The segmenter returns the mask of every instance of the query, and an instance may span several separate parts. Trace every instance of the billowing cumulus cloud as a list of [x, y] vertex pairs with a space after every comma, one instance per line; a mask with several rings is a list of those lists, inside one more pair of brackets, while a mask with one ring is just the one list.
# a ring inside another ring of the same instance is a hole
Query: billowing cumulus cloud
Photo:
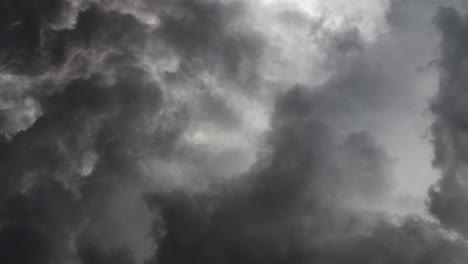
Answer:
[[388, 158], [383, 150], [364, 132], [351, 134], [341, 139], [337, 138], [318, 114], [314, 101], [317, 97], [297, 87], [279, 100], [273, 119], [273, 127], [268, 136], [270, 151], [258, 161], [247, 174], [230, 184], [217, 184], [208, 192], [193, 194], [182, 192], [155, 193], [147, 198], [158, 216], [153, 223], [153, 236], [158, 247], [154, 263], [305, 263], [463, 263], [468, 256], [463, 242], [446, 234], [438, 225], [416, 218], [405, 219], [402, 223], [388, 223], [383, 213], [375, 207], [386, 194], [388, 186]]
[[[449, 3], [458, 9], [444, 8], [437, 12], [439, 1], [387, 1], [372, 3], [335, 0], [324, 3], [317, 1], [122, 0], [0, 1], [0, 262], [9, 264], [204, 263], [435, 263], [467, 263], [464, 175], [464, 61], [467, 23], [461, 14], [462, 5]], [[431, 97], [434, 122], [432, 129], [436, 166], [442, 174], [438, 182], [424, 175], [430, 170], [430, 142], [419, 138], [431, 121], [421, 116]], [[419, 89], [438, 78], [436, 70], [440, 70], [440, 88], [434, 96], [435, 88]], [[440, 59], [434, 53], [441, 38]], [[427, 197], [428, 213], [422, 205]]]

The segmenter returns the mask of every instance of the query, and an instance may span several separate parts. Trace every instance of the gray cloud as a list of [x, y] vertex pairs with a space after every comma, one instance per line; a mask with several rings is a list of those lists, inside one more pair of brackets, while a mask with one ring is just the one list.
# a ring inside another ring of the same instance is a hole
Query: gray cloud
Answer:
[[[7, 85], [1, 100], [10, 105], [2, 109], [1, 132], [5, 137], [1, 143], [1, 181], [0, 250], [3, 263], [138, 263], [152, 248], [148, 237], [151, 218], [141, 197], [143, 191], [155, 183], [148, 184], [139, 162], [151, 156], [166, 160], [176, 154], [178, 142], [188, 122], [183, 109], [169, 110], [162, 86], [171, 84], [165, 77], [160, 84], [140, 63], [139, 58], [143, 55], [149, 40], [160, 46], [162, 41], [188, 63], [195, 58], [225, 59], [226, 73], [232, 73], [238, 66], [237, 58], [242, 50], [248, 51], [249, 46], [241, 47], [234, 41], [245, 41], [241, 37], [228, 41], [229, 35], [220, 39], [233, 46], [224, 50], [225, 45], [218, 43], [214, 32], [207, 36], [201, 27], [215, 22], [213, 30], [223, 32], [224, 8], [216, 3], [160, 3], [163, 7], [157, 6], [162, 25], [155, 30], [141, 11], [124, 2], [105, 8], [102, 2], [54, 2], [37, 4], [5, 1], [2, 35], [5, 39], [2, 49], [2, 77]], [[221, 99], [208, 95], [206, 99], [208, 119], [214, 118], [229, 125], [229, 120], [224, 120], [223, 115], [232, 115]], [[186, 24], [184, 17], [172, 17], [172, 11], [179, 12], [186, 10], [196, 20]], [[199, 39], [198, 47], [194, 50], [181, 42]], [[184, 40], [184, 31], [191, 32], [191, 25], [201, 26]], [[208, 20], [207, 12], [218, 16], [219, 21]], [[171, 27], [180, 28], [181, 34], [175, 35]], [[162, 16], [166, 7], [171, 10], [166, 17]], [[213, 43], [212, 47], [204, 47], [205, 42]], [[70, 19], [63, 14], [70, 14]]]
[[[463, 216], [454, 211], [464, 206], [463, 186], [454, 181], [463, 163], [463, 152], [462, 81], [452, 85], [450, 80], [462, 80], [464, 19], [447, 9], [439, 13], [437, 21], [443, 34], [442, 85], [432, 107], [437, 119], [433, 129], [437, 155], [435, 163], [444, 171], [444, 177], [431, 193], [431, 210], [443, 225], [413, 216], [394, 218], [386, 206], [394, 187], [394, 158], [381, 143], [378, 125], [395, 121], [398, 109], [413, 102], [394, 103], [408, 95], [415, 99], [419, 94], [406, 91], [413, 68], [417, 68], [425, 55], [401, 52], [401, 47], [421, 37], [410, 37], [413, 25], [401, 3], [393, 2], [386, 16], [394, 32], [380, 39], [370, 35], [359, 22], [337, 28], [323, 13], [318, 17], [293, 5], [239, 1], [185, 0], [178, 1], [80, 0], [30, 2], [4, 0], [0, 5], [0, 135], [0, 262], [11, 264], [45, 263], [97, 264], [106, 263], [288, 263], [465, 263], [467, 258], [465, 242], [444, 227], [464, 233]], [[312, 64], [325, 74], [319, 77], [306, 66]], [[403, 68], [410, 59], [391, 59], [396, 56], [418, 58]]]
[[467, 198], [465, 188], [466, 141], [464, 136], [466, 119], [464, 115], [465, 99], [465, 86], [466, 82], [464, 60], [466, 56], [467, 28], [468, 30], [466, 19], [455, 10], [450, 8], [441, 8], [436, 17], [435, 21], [440, 31], [442, 40], [440, 64], [440, 86], [431, 108], [435, 116], [435, 121], [432, 128], [434, 140], [435, 154], [434, 165], [442, 171], [442, 177], [437, 184], [431, 191], [429, 204], [431, 212], [444, 224], [466, 235], [468, 231], [465, 223], [466, 216], [465, 211]]
[[192, 194], [181, 192], [158, 193], [149, 196], [149, 201], [158, 216], [153, 225], [153, 236], [159, 246], [154, 262], [159, 263], [238, 263], [291, 263], [309, 262], [332, 263], [393, 263], [463, 263], [467, 257], [463, 243], [444, 234], [440, 227], [420, 219], [407, 219], [401, 224], [389, 224], [379, 213], [359, 206], [365, 201], [377, 200], [386, 193], [385, 167], [389, 157], [364, 133], [351, 134], [342, 141], [337, 138], [317, 113], [315, 101], [320, 98], [298, 87], [289, 92], [279, 100], [273, 118], [273, 127], [267, 141], [270, 149], [244, 177], [231, 183], [216, 185], [208, 193]]

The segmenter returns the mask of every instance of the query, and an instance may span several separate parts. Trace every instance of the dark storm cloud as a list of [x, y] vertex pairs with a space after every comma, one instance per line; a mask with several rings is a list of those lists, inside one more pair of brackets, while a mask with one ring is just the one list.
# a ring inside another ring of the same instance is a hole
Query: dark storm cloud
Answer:
[[[123, 223], [115, 217], [116, 212], [127, 210], [133, 204], [115, 205], [116, 197], [126, 194], [128, 189], [143, 188], [138, 183], [138, 158], [151, 152], [168, 153], [178, 133], [169, 128], [159, 133], [148, 128], [147, 119], [158, 114], [162, 103], [162, 95], [158, 84], [151, 80], [145, 71], [135, 67], [135, 50], [142, 47], [146, 28], [132, 16], [121, 14], [115, 11], [104, 11], [96, 6], [91, 6], [78, 14], [76, 25], [72, 28], [51, 27], [56, 23], [69, 2], [61, 1], [46, 3], [18, 2], [6, 1], [2, 25], [3, 47], [2, 65], [6, 74], [13, 74], [22, 81], [31, 82], [25, 91], [16, 90], [15, 84], [11, 84], [11, 93], [15, 95], [13, 103], [19, 103], [26, 98], [31, 98], [40, 106], [41, 116], [28, 127], [1, 143], [1, 215], [0, 248], [3, 263], [134, 263], [133, 252], [123, 248], [130, 243], [124, 235]], [[87, 75], [97, 59], [88, 54], [112, 51], [112, 55], [102, 58], [103, 70], [98, 74]], [[3, 112], [5, 121], [15, 112]], [[136, 218], [145, 212], [135, 210]]]
[[[357, 130], [342, 131], [337, 123], [350, 112], [357, 117], [355, 105], [376, 109], [380, 103], [387, 102], [384, 81], [386, 72], [376, 68], [358, 29], [353, 27], [341, 32], [326, 32], [319, 41], [330, 60], [331, 77], [316, 89], [298, 86], [278, 97], [270, 125], [256, 163], [243, 175], [229, 179], [215, 179], [204, 190], [178, 189], [158, 183], [164, 168], [155, 165], [154, 170], [144, 171], [141, 161], [154, 160], [174, 163], [176, 171], [186, 159], [197, 165], [196, 173], [213, 173], [215, 165], [194, 156], [205, 152], [194, 145], [186, 146], [185, 132], [191, 124], [207, 121], [226, 130], [233, 130], [243, 122], [221, 93], [216, 93], [199, 75], [206, 73], [223, 84], [234, 84], [245, 89], [242, 93], [253, 91], [260, 80], [261, 62], [267, 39], [249, 26], [249, 3], [242, 1], [139, 1], [15, 1], [0, 1], [0, 84], [5, 84], [0, 92], [0, 132], [4, 136], [0, 142], [0, 263], [28, 264], [70, 263], [74, 264], [139, 263], [150, 254], [149, 263], [357, 263], [442, 263], [455, 264], [467, 262], [466, 247], [438, 226], [419, 219], [404, 219], [401, 224], [388, 224], [387, 217], [378, 207], [388, 194], [391, 183], [391, 159], [369, 132]], [[188, 92], [199, 91], [201, 99], [193, 104], [198, 112], [171, 97], [180, 85]], [[165, 70], [164, 55], [179, 62], [174, 70]], [[307, 17], [295, 19], [284, 13], [281, 18], [293, 23], [307, 23]], [[164, 72], [159, 77], [152, 70]], [[147, 58], [152, 66], [141, 62]], [[148, 213], [145, 202], [153, 210]]]
[[442, 39], [440, 64], [440, 85], [438, 93], [431, 107], [432, 111], [435, 115], [435, 121], [432, 128], [435, 152], [434, 165], [442, 171], [442, 177], [430, 193], [430, 201], [429, 206], [432, 213], [445, 225], [458, 231], [464, 235], [468, 235], [467, 217], [468, 195], [466, 188], [467, 156], [467, 140], [466, 135], [467, 129], [466, 106], [468, 95], [467, 90], [466, 59], [468, 55], [468, 20], [453, 8], [441, 8], [435, 18], [435, 22], [439, 29]]
[[2, 261], [6, 263], [49, 263], [55, 260], [60, 260], [67, 257], [71, 249], [69, 240], [80, 221], [79, 209], [77, 209], [78, 202], [63, 187], [56, 183], [43, 181], [40, 186], [36, 186], [28, 195], [17, 195], [12, 197], [8, 200], [6, 205], [2, 204], [3, 209], [1, 214], [2, 224], [0, 235], [0, 251]]
[[85, 246], [80, 250], [79, 254], [82, 260], [82, 264], [130, 264], [135, 263], [135, 261], [127, 250], [121, 249], [112, 250], [108, 252], [96, 249], [96, 247], [91, 245], [92, 246]]
[[0, 60], [2, 65], [2, 74], [0, 78], [2, 85], [2, 101], [4, 105], [0, 111], [0, 132], [8, 138], [30, 126], [41, 113], [42, 101], [49, 96], [62, 90], [67, 83], [74, 79], [85, 79], [98, 71], [109, 78], [113, 78], [114, 70], [110, 65], [127, 64], [131, 65], [135, 63], [136, 50], [141, 50], [144, 44], [145, 34], [147, 28], [130, 15], [123, 15], [114, 11], [104, 11], [93, 5], [76, 15], [76, 25], [72, 28], [57, 28], [50, 24], [62, 15], [70, 5], [68, 1], [50, 1], [34, 5], [32, 1], [5, 1], [4, 5], [11, 8], [2, 8], [2, 19], [10, 19], [2, 22], [2, 26], [17, 23], [14, 27], [5, 27], [0, 34], [2, 38], [2, 45], [9, 46], [1, 48], [3, 55]]
[[[14, 71], [24, 71], [33, 72], [42, 68], [54, 60], [58, 60], [60, 56], [59, 52], [53, 52], [53, 50], [60, 50], [60, 44], [59, 37], [55, 34], [45, 36], [50, 36], [50, 39], [44, 39], [43, 30], [47, 30], [47, 25], [56, 22], [59, 18], [61, 13], [66, 7], [69, 2], [65, 1], [57, 1], [53, 0], [49, 1], [34, 2], [28, 1], [11, 1], [5, 0], [0, 3], [1, 9], [0, 35], [2, 36], [1, 52], [0, 56], [2, 63], [2, 68], [8, 68]], [[46, 51], [41, 47], [47, 45], [51, 48]]]
[[[385, 191], [386, 180], [381, 165], [389, 160], [386, 154], [364, 133], [351, 134], [343, 140], [339, 139], [321, 119], [314, 101], [319, 98], [300, 88], [295, 88], [279, 100], [273, 117], [272, 128], [267, 140], [269, 149], [244, 177], [228, 183], [215, 184], [210, 192], [195, 194], [180, 192], [161, 193], [150, 195], [148, 201], [157, 214], [153, 227], [153, 237], [159, 246], [153, 263], [306, 263], [464, 263], [467, 259], [466, 249], [460, 241], [446, 237], [436, 224], [431, 224], [419, 219], [406, 219], [402, 225], [387, 224], [378, 214], [354, 207], [364, 200], [378, 199]], [[354, 194], [363, 198], [353, 205]], [[340, 169], [339, 164], [350, 159], [350, 163]]]
[[259, 33], [246, 30], [242, 27], [247, 25], [241, 23], [245, 11], [248, 7], [244, 1], [203, 1], [186, 0], [182, 1], [163, 1], [157, 3], [162, 11], [158, 12], [161, 22], [161, 27], [157, 32], [167, 45], [176, 49], [183, 59], [182, 63], [189, 67], [199, 67], [212, 71], [220, 67], [224, 74], [235, 81], [246, 83], [255, 81], [258, 61], [264, 47], [264, 42]]
[[[187, 64], [200, 59], [208, 59], [199, 66], [206, 68], [208, 63], [215, 62], [225, 67], [225, 77], [234, 78], [242, 71], [241, 64], [259, 55], [256, 36], [230, 35], [224, 31], [230, 19], [225, 15], [238, 16], [243, 10], [231, 14], [233, 9], [216, 2], [208, 3], [194, 1], [153, 3], [161, 18], [161, 28], [156, 30], [146, 23], [137, 11], [125, 10], [125, 0], [109, 8], [100, 2], [46, 1], [2, 1], [0, 35], [2, 39], [0, 61], [6, 91], [2, 92], [3, 101], [14, 106], [3, 109], [0, 115], [1, 132], [4, 136], [0, 148], [0, 262], [12, 264], [45, 263], [135, 263], [147, 254], [149, 226], [138, 218], [147, 217], [140, 190], [149, 188], [142, 176], [140, 160], [153, 156], [169, 159], [188, 121], [184, 114], [166, 111], [162, 86], [168, 83], [158, 83], [138, 61], [150, 39], [154, 45], [168, 45]], [[222, 100], [208, 96], [207, 112], [221, 122], [235, 119]], [[31, 120], [23, 121], [19, 111], [36, 111]]]
[[[2, 207], [9, 208], [6, 214], [1, 217], [4, 245], [1, 251], [12, 255], [5, 256], [14, 263], [38, 263], [43, 257], [43, 263], [60, 262], [68, 258], [73, 259], [76, 250], [88, 263], [103, 263], [98, 260], [108, 258], [109, 263], [113, 263], [111, 253], [100, 252], [86, 244], [86, 249], [80, 249], [80, 239], [87, 240], [86, 232], [95, 233], [98, 238], [86, 243], [106, 243], [105, 247], [117, 247], [125, 245], [126, 240], [113, 233], [121, 226], [113, 220], [113, 211], [119, 210], [118, 205], [113, 203], [116, 193], [123, 193], [126, 189], [138, 188], [138, 167], [136, 163], [139, 158], [153, 152], [164, 154], [168, 152], [176, 132], [169, 135], [153, 133], [144, 129], [146, 115], [153, 115], [160, 110], [161, 93], [156, 84], [145, 81], [145, 74], [139, 70], [125, 67], [115, 85], [108, 86], [97, 76], [87, 80], [72, 81], [61, 94], [54, 95], [43, 102], [45, 114], [27, 130], [16, 135], [12, 141], [5, 142], [1, 150], [2, 198]], [[40, 245], [46, 247], [37, 249], [40, 255], [28, 254], [29, 247], [34, 247]], [[31, 262], [14, 259], [31, 255]], [[39, 241], [28, 240], [30, 235]], [[6, 240], [18, 241], [9, 245]], [[26, 243], [38, 243], [32, 245]]]
[[125, 15], [115, 12], [106, 12], [93, 5], [78, 14], [76, 25], [72, 29], [58, 27], [64, 23], [64, 14], [71, 8], [72, 2], [51, 0], [38, 2], [26, 1], [12, 1], [6, 0], [0, 3], [2, 19], [0, 33], [2, 40], [1, 54], [2, 68], [8, 72], [19, 74], [37, 74], [52, 70], [51, 67], [59, 67], [69, 58], [71, 53], [77, 48], [83, 47], [104, 48], [118, 49], [134, 47], [143, 39], [144, 28], [132, 15]]
[[378, 64], [376, 52], [386, 47], [384, 42], [379, 48], [364, 45], [356, 28], [338, 35], [327, 36], [323, 43], [330, 55], [331, 61], [337, 65], [336, 73], [313, 93], [307, 92], [305, 88], [294, 89], [278, 100], [271, 124], [272, 129], [267, 138], [266, 150], [260, 154], [259, 159], [249, 172], [240, 179], [215, 185], [208, 193], [192, 194], [182, 191], [149, 195], [149, 201], [157, 215], [153, 225], [153, 237], [159, 246], [153, 263], [238, 263], [302, 263], [465, 263], [468, 258], [465, 245], [461, 240], [452, 237], [437, 224], [416, 218], [403, 219], [401, 224], [390, 224], [384, 215], [372, 210], [370, 201], [378, 202], [391, 185], [389, 181], [390, 159], [366, 132], [337, 134], [335, 122], [361, 112], [380, 108], [380, 104], [388, 104], [388, 88], [395, 84], [390, 81], [391, 68]]
[[[165, 72], [165, 81], [169, 87], [174, 78], [192, 83], [198, 81], [198, 74], [205, 72], [212, 74], [219, 74], [229, 82], [235, 82], [246, 88], [253, 88], [257, 79], [257, 64], [264, 46], [263, 39], [259, 34], [246, 29], [241, 20], [246, 6], [242, 2], [228, 3], [221, 3], [217, 1], [163, 1], [135, 3], [126, 1], [117, 1], [109, 3], [104, 1], [49, 1], [38, 3], [27, 1], [4, 1], [2, 29], [0, 33], [3, 47], [0, 56], [3, 71], [0, 77], [0, 83], [6, 88], [2, 90], [2, 102], [5, 106], [0, 111], [1, 133], [9, 137], [30, 126], [41, 113], [41, 102], [43, 96], [48, 96], [61, 90], [65, 84], [74, 79], [88, 78], [97, 71], [111, 79], [117, 74], [109, 64], [134, 64], [135, 59], [153, 57], [156, 69], [164, 67], [159, 67], [159, 57], [167, 55], [168, 51], [172, 51], [172, 59], [181, 61], [174, 72]], [[147, 12], [153, 12], [158, 18], [159, 27], [146, 23], [143, 11], [135, 9], [140, 6], [145, 6]]]

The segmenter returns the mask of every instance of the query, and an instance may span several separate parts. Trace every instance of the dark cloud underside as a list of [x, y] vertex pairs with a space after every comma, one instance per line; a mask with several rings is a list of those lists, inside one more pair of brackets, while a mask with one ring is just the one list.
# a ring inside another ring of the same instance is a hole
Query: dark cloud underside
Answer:
[[[260, 160], [244, 178], [229, 185], [214, 186], [211, 193], [190, 195], [182, 192], [149, 195], [149, 201], [158, 215], [153, 225], [153, 236], [159, 247], [155, 259], [155, 263], [326, 263], [463, 263], [467, 258], [464, 246], [458, 241], [447, 238], [438, 230], [437, 225], [428, 223], [420, 219], [408, 219], [400, 227], [381, 220], [379, 215], [357, 207], [362, 200], [379, 199], [385, 189], [385, 179], [368, 179], [365, 175], [386, 175], [382, 171], [388, 158], [366, 133], [351, 134], [344, 141], [339, 141], [317, 115], [314, 102], [315, 97], [298, 87], [280, 99], [273, 117], [273, 129], [267, 138], [272, 152]], [[358, 172], [352, 174], [356, 169], [355, 164], [366, 163], [363, 167], [357, 166]], [[344, 168], [339, 168], [338, 164], [343, 164]], [[345, 163], [351, 159], [353, 164]]]
[[457, 231], [464, 235], [468, 235], [468, 226], [466, 225], [468, 200], [466, 188], [466, 166], [467, 162], [466, 141], [467, 122], [465, 109], [467, 92], [466, 86], [467, 82], [465, 61], [468, 54], [467, 46], [468, 42], [468, 24], [466, 19], [454, 9], [448, 8], [441, 8], [435, 18], [435, 22], [439, 29], [442, 38], [440, 66], [440, 86], [431, 108], [436, 117], [432, 130], [434, 138], [435, 154], [434, 164], [442, 171], [442, 177], [430, 193], [430, 201], [429, 206], [431, 211], [444, 225]]
[[[265, 52], [273, 46], [276, 23], [268, 27], [259, 24], [258, 6], [248, 1], [182, 0], [178, 1], [80, 0], [56, 1], [0, 0], [0, 264], [108, 264], [158, 263], [165, 264], [204, 263], [312, 263], [335, 264], [350, 263], [455, 264], [468, 262], [468, 251], [460, 235], [468, 235], [464, 173], [466, 169], [464, 99], [468, 22], [453, 9], [440, 9], [435, 21], [442, 34], [441, 85], [431, 109], [437, 118], [433, 127], [436, 163], [444, 175], [430, 193], [429, 209], [441, 224], [410, 215], [393, 222], [383, 205], [391, 194], [393, 183], [392, 158], [367, 127], [345, 129], [347, 122], [369, 111], [386, 109], [397, 95], [387, 89], [393, 85], [389, 67], [379, 67], [377, 52], [387, 46], [379, 42], [368, 44], [359, 28], [353, 26], [334, 32], [301, 12], [297, 19], [294, 10], [283, 10], [274, 16], [300, 27], [311, 23], [306, 37], [318, 42], [317, 47], [327, 59], [323, 67], [332, 74], [319, 84], [288, 83], [288, 88], [268, 77], [263, 71], [283, 55]], [[238, 168], [247, 154], [235, 148], [236, 136], [249, 138], [250, 126], [255, 126], [254, 107], [272, 111], [265, 129], [246, 145], [255, 145], [255, 161], [245, 172]], [[393, 13], [389, 20], [396, 29], [405, 26], [394, 21]]]

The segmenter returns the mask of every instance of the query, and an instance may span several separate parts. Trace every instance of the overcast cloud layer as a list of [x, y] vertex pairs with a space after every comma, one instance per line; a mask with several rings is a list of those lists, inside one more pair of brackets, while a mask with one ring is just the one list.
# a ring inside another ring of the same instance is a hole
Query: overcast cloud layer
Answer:
[[303, 264], [468, 264], [468, 4], [463, 0], [355, 0], [300, 1], [288, 0], [0, 0], [0, 264], [232, 264], [236, 263]]

